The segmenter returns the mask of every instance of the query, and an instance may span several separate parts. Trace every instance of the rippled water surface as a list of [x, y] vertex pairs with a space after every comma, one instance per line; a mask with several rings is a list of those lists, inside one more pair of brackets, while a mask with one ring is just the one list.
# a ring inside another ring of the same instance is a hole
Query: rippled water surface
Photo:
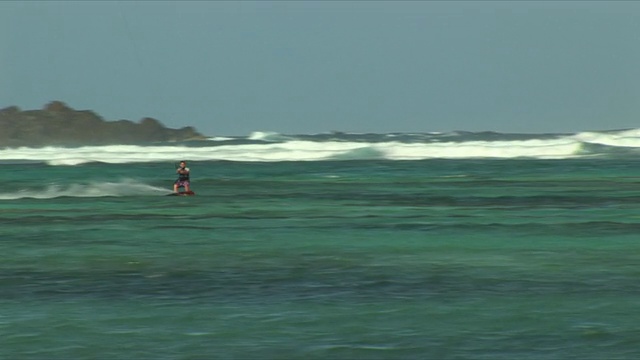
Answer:
[[250, 163], [210, 161], [190, 162], [196, 197], [165, 197], [174, 177], [172, 163], [51, 165], [39, 163], [13, 164], [0, 177], [5, 186], [0, 192], [0, 358], [14, 359], [355, 359], [634, 359], [640, 357], [638, 316], [640, 237], [640, 162], [633, 159], [345, 161]]

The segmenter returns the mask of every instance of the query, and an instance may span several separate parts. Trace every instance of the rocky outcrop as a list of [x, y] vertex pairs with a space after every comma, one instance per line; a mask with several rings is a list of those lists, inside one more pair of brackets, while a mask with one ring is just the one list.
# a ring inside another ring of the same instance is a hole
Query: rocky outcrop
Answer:
[[186, 127], [179, 129], [170, 129], [163, 126], [158, 120], [151, 118], [144, 118], [138, 124], [128, 120], [106, 121], [93, 111], [85, 110], [74, 110], [61, 101], [53, 101], [40, 110], [28, 110], [24, 111], [15, 106], [8, 107], [0, 111], [0, 147], [28, 146], [32, 147], [45, 146], [73, 146], [96, 145], [129, 144], [140, 144], [156, 142], [197, 140], [205, 139], [205, 136], [196, 131], [193, 127]]

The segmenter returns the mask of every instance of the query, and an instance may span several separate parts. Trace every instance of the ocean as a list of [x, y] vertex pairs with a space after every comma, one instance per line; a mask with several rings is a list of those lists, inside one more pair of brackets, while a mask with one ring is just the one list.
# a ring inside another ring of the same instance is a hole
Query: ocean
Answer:
[[[640, 359], [640, 129], [562, 134], [505, 134], [490, 132], [366, 134], [337, 133], [297, 135], [258, 132], [245, 136], [212, 138], [208, 141], [66, 148], [0, 148], [0, 297], [0, 359], [536, 359]], [[179, 160], [188, 161], [195, 197], [169, 197]]]

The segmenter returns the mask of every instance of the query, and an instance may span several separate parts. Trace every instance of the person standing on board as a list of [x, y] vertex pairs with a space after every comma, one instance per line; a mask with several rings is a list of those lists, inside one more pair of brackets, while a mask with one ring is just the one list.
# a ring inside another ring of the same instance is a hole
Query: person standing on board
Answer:
[[189, 178], [190, 170], [186, 166], [186, 161], [181, 161], [179, 166], [176, 171], [178, 175], [178, 179], [174, 183], [174, 193], [178, 193], [178, 189], [183, 186], [186, 193], [190, 191], [190, 176]]

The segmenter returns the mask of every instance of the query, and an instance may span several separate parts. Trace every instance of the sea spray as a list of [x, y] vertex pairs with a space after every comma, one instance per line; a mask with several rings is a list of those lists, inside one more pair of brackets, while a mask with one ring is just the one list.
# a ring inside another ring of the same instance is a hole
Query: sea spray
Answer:
[[0, 200], [12, 200], [29, 198], [38, 199], [51, 199], [61, 197], [113, 197], [136, 196], [156, 196], [170, 193], [168, 189], [137, 182], [132, 180], [123, 180], [112, 182], [101, 182], [95, 181], [84, 183], [76, 182], [47, 184], [46, 186], [39, 186], [30, 188], [20, 187], [14, 192], [0, 192]]

